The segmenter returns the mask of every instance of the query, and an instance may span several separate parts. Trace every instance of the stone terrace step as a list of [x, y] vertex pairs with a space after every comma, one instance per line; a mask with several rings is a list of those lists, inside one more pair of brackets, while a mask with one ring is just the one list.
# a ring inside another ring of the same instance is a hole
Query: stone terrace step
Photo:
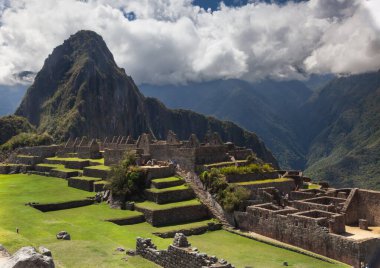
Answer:
[[93, 192], [94, 190], [94, 183], [101, 180], [100, 178], [96, 178], [92, 177], [80, 176], [82, 177], [72, 177], [68, 178], [68, 186], [90, 192]]
[[182, 185], [184, 184], [184, 180], [182, 178], [178, 177], [169, 177], [165, 178], [153, 179], [151, 182], [151, 187], [159, 189], [172, 187]]
[[98, 165], [96, 166], [85, 167], [83, 170], [83, 174], [84, 176], [93, 177], [104, 179], [106, 179], [107, 178], [110, 171], [110, 166]]
[[111, 222], [118, 225], [122, 226], [127, 225], [137, 224], [140, 223], [145, 222], [145, 218], [144, 215], [138, 212], [132, 211], [136, 213], [136, 215], [121, 218], [117, 218], [107, 219], [105, 221]]
[[109, 182], [104, 180], [102, 180], [94, 182], [94, 192], [100, 192], [104, 190], [105, 186], [109, 184]]
[[58, 164], [54, 164], [40, 163], [42, 164], [38, 164], [35, 166], [35, 170], [39, 172], [49, 172], [53, 169], [63, 169], [64, 167], [64, 165]]
[[178, 233], [182, 233], [186, 235], [186, 236], [197, 235], [202, 234], [208, 231], [213, 231], [222, 229], [222, 224], [213, 219], [209, 220], [206, 220], [193, 222], [184, 224], [169, 226], [161, 227], [157, 229], [159, 230], [153, 233], [153, 234], [162, 238], [174, 238], [175, 234]]
[[135, 210], [144, 213], [146, 221], [154, 226], [162, 226], [169, 225], [192, 222], [209, 218], [208, 209], [196, 199], [186, 201], [173, 203], [162, 205], [157, 204], [153, 202], [147, 201], [140, 203], [135, 204]]
[[158, 204], [164, 204], [168, 203], [177, 202], [193, 199], [195, 196], [193, 190], [186, 185], [182, 185], [173, 187], [161, 189], [154, 188], [144, 190], [148, 200], [154, 202]]
[[79, 175], [80, 173], [80, 171], [71, 169], [51, 169], [50, 172], [50, 176], [55, 177], [66, 179], [71, 177], [75, 177]]

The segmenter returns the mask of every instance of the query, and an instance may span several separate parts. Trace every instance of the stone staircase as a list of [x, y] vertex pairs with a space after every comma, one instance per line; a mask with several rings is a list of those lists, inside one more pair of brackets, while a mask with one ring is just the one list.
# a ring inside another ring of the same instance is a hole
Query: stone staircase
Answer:
[[197, 175], [193, 172], [187, 172], [183, 170], [177, 169], [177, 174], [184, 178], [186, 182], [193, 190], [195, 194], [199, 199], [209, 210], [213, 215], [216, 218], [226, 227], [232, 228], [234, 224], [233, 219], [229, 219], [228, 215], [227, 215], [222, 208], [211, 195], [209, 192], [205, 190], [202, 183]]

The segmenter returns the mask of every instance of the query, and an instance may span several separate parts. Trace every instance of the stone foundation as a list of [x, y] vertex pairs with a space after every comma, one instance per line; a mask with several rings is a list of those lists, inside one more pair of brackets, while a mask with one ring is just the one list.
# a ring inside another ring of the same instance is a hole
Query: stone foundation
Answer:
[[152, 243], [151, 239], [137, 238], [136, 245], [136, 253], [144, 258], [149, 260], [163, 267], [168, 268], [202, 268], [206, 267], [221, 268], [233, 268], [233, 266], [227, 262], [223, 260], [219, 260], [215, 256], [210, 257], [203, 253], [200, 253], [196, 250], [191, 248], [185, 236], [177, 233], [174, 240], [173, 244], [169, 246], [167, 250], [157, 250], [157, 247]]

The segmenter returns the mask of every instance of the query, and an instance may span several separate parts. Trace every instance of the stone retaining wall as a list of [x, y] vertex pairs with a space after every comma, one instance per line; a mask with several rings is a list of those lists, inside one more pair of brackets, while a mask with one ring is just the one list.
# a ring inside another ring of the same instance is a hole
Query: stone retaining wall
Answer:
[[71, 169], [83, 169], [85, 167], [90, 166], [90, 165], [89, 161], [80, 161], [72, 160], [68, 160], [66, 161], [65, 162], [65, 167]]
[[99, 178], [103, 179], [107, 179], [109, 172], [108, 170], [94, 169], [84, 168], [83, 171], [83, 176]]
[[203, 205], [192, 205], [194, 206], [179, 207], [163, 210], [151, 210], [140, 208], [137, 206], [135, 206], [135, 210], [144, 213], [147, 222], [154, 226], [162, 226], [174, 224], [178, 224], [193, 221], [202, 220], [208, 218], [209, 216], [207, 208]]
[[175, 202], [178, 202], [192, 199], [195, 196], [193, 191], [190, 187], [189, 189], [178, 190], [174, 191], [160, 192], [152, 192], [148, 190], [145, 191], [145, 193], [147, 200], [154, 202], [158, 204], [163, 204]]
[[52, 169], [49, 173], [51, 175], [49, 176], [65, 179], [72, 177], [78, 176], [79, 174], [79, 172], [77, 171], [68, 171]]
[[86, 206], [90, 205], [94, 203], [94, 201], [89, 199], [85, 199], [83, 200], [79, 200], [64, 202], [57, 203], [39, 204], [31, 204], [31, 206], [43, 212], [54, 211], [68, 209]]
[[110, 222], [111, 222], [115, 224], [123, 226], [125, 225], [129, 225], [141, 223], [145, 221], [145, 219], [144, 215], [140, 215], [138, 216], [126, 218], [110, 219], [104, 220]]
[[176, 233], [182, 233], [187, 236], [195, 235], [199, 235], [204, 233], [208, 231], [212, 231], [221, 230], [222, 228], [222, 224], [216, 223], [209, 223], [207, 225], [189, 229], [184, 229], [172, 231], [164, 232], [157, 232], [153, 233], [153, 234], [162, 238], [174, 238]]
[[94, 190], [94, 182], [100, 180], [98, 179], [91, 180], [85, 179], [87, 180], [82, 179], [79, 177], [75, 178], [68, 178], [68, 186], [90, 192], [93, 192]]

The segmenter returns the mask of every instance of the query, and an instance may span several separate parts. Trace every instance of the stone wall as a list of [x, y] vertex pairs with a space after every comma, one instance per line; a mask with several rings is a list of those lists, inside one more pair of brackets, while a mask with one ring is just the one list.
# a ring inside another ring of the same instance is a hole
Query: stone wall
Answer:
[[359, 219], [366, 219], [370, 225], [380, 226], [380, 192], [376, 191], [367, 190], [359, 189], [358, 192], [358, 215]]
[[89, 199], [85, 199], [83, 200], [79, 200], [64, 202], [57, 203], [39, 204], [31, 204], [31, 206], [43, 212], [54, 211], [59, 210], [68, 209], [86, 206], [90, 205], [94, 203], [94, 201]]
[[38, 156], [44, 158], [51, 157], [55, 156], [59, 149], [60, 151], [61, 147], [60, 145], [51, 145], [49, 146], [44, 146], [26, 147], [17, 149], [17, 153], [21, 155], [25, 155]]
[[264, 173], [258, 173], [238, 174], [226, 174], [226, 178], [229, 183], [234, 183], [243, 182], [260, 180], [271, 179], [279, 178], [279, 176], [278, 172], [266, 172]]
[[293, 180], [291, 180], [287, 181], [276, 182], [264, 183], [252, 184], [244, 185], [240, 185], [243, 187], [251, 191], [252, 195], [256, 195], [258, 190], [264, 188], [275, 188], [284, 193], [289, 193], [295, 189], [295, 184]]
[[208, 210], [204, 205], [191, 205], [193, 206], [180, 207], [176, 207], [171, 209], [159, 210], [151, 210], [139, 208], [138, 206], [135, 206], [135, 210], [142, 212], [145, 216], [147, 222], [154, 226], [163, 226], [167, 225], [183, 223], [191, 221], [203, 220], [209, 217]]
[[85, 179], [81, 179], [81, 177], [74, 177], [72, 178], [68, 178], [68, 186], [90, 192], [93, 192], [94, 190], [94, 182], [97, 181], [96, 179], [92, 180]]
[[139, 215], [137, 216], [125, 218], [120, 218], [110, 219], [104, 220], [110, 222], [111, 222], [115, 224], [123, 226], [125, 225], [129, 225], [141, 223], [145, 221], [145, 219], [144, 215]]
[[88, 168], [84, 168], [83, 171], [83, 176], [99, 178], [104, 179], [108, 178], [109, 170], [96, 169]]
[[164, 204], [168, 203], [177, 202], [188, 200], [194, 198], [194, 194], [193, 190], [191, 188], [187, 189], [179, 190], [175, 191], [157, 192], [146, 190], [145, 193], [147, 200], [154, 202], [158, 204]]
[[294, 213], [294, 208], [278, 209], [270, 209], [264, 205], [248, 207], [247, 212], [239, 213], [234, 214], [240, 228], [258, 233], [305, 249], [341, 261], [359, 268], [361, 262], [368, 263], [374, 258], [374, 255], [380, 247], [380, 239], [354, 240], [341, 235], [344, 231], [345, 226], [344, 215], [320, 211], [311, 211]]
[[215, 257], [210, 257], [203, 253], [200, 253], [196, 250], [190, 247], [191, 246], [187, 241], [186, 237], [182, 234], [176, 234], [173, 244], [169, 246], [167, 250], [157, 250], [157, 247], [152, 243], [151, 239], [137, 238], [136, 245], [136, 253], [144, 258], [149, 260], [163, 267], [168, 268], [201, 268], [205, 267], [222, 268], [233, 268], [232, 265], [223, 260], [219, 260]]

